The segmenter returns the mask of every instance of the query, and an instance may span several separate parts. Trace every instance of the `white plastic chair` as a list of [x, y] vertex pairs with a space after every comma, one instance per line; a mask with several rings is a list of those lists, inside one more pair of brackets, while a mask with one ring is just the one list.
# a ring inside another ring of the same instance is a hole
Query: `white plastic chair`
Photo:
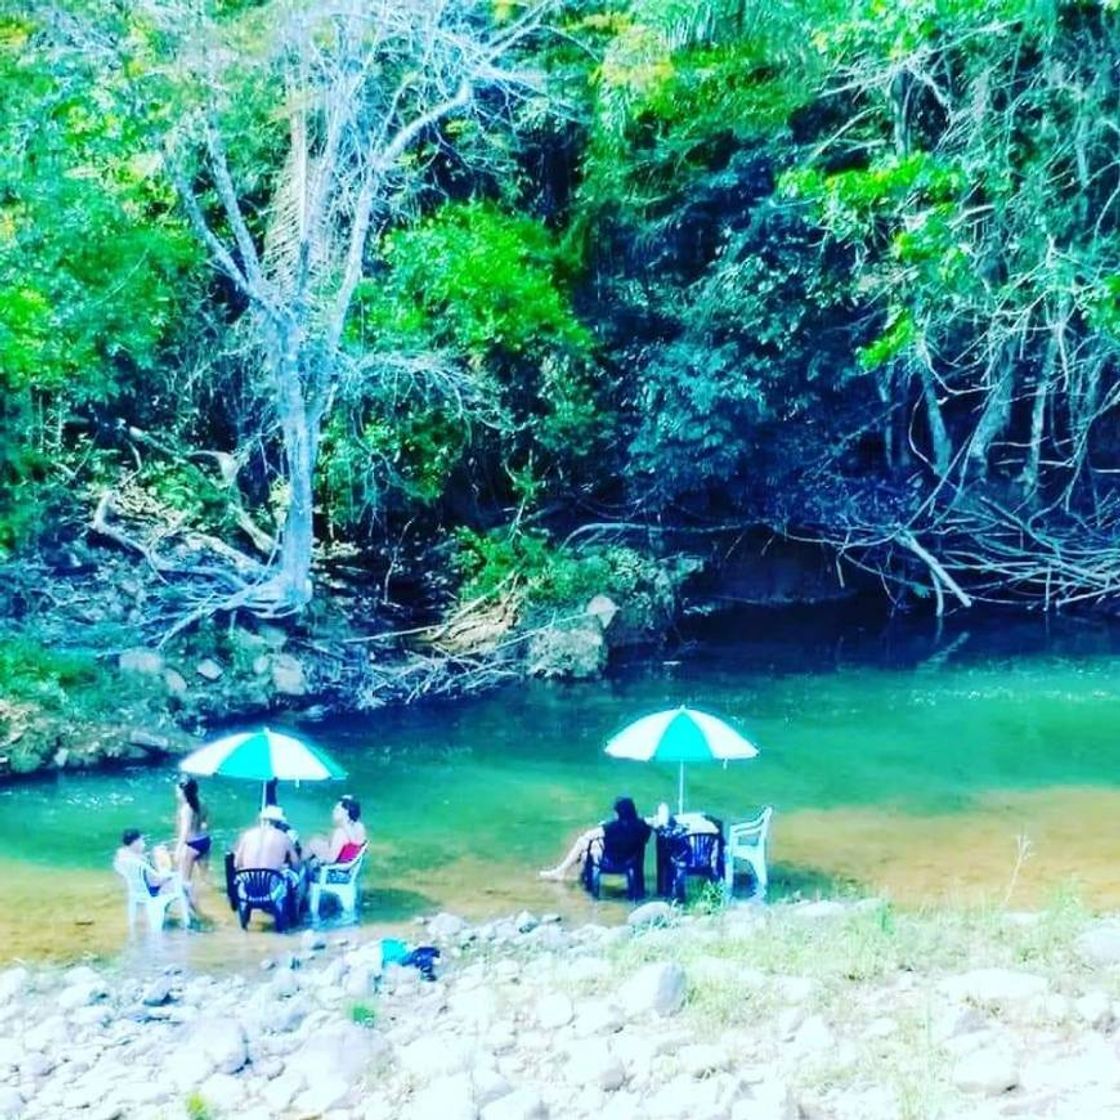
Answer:
[[148, 888], [148, 874], [152, 867], [140, 858], [125, 858], [117, 861], [113, 868], [125, 881], [127, 888], [127, 898], [126, 902], [129, 931], [133, 932], [137, 913], [142, 910], [146, 915], [149, 931], [158, 932], [162, 930], [168, 910], [172, 904], [179, 903], [183, 927], [189, 924], [189, 905], [180, 875], [176, 872], [161, 884], [160, 892], [153, 896]]
[[321, 896], [324, 892], [338, 899], [344, 917], [353, 918], [356, 914], [358, 895], [358, 880], [368, 848], [368, 842], [363, 844], [355, 857], [346, 863], [321, 864], [309, 882], [309, 909], [313, 921], [318, 921]]
[[766, 847], [773, 808], [767, 805], [755, 819], [730, 825], [724, 851], [725, 863], [725, 881], [729, 895], [733, 888], [735, 861], [740, 860], [748, 864], [754, 876], [757, 886], [756, 896], [761, 900], [766, 896], [768, 881], [766, 858]]

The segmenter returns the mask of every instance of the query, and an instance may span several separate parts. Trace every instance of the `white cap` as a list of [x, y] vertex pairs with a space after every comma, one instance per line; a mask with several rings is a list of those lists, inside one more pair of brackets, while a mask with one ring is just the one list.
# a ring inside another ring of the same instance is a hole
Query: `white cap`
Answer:
[[285, 815], [283, 809], [277, 805], [267, 805], [261, 811], [261, 819], [276, 822], [282, 823], [286, 821]]

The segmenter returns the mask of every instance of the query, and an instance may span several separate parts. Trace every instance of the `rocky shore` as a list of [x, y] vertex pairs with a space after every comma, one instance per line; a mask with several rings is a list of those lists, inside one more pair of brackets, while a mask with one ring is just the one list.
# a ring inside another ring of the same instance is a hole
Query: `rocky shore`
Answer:
[[235, 976], [188, 975], [151, 952], [147, 967], [10, 968], [0, 974], [0, 1117], [177, 1120], [296, 1118], [334, 1120], [496, 1120], [687, 1117], [691, 1120], [882, 1120], [913, 1117], [1120, 1117], [1120, 1072], [1116, 1028], [1120, 1015], [1120, 919], [1091, 917], [1070, 904], [1040, 914], [966, 913], [899, 914], [878, 900], [735, 906], [711, 914], [681, 913], [656, 902], [635, 910], [626, 926], [565, 928], [558, 919], [524, 914], [475, 926], [446, 913], [416, 927], [414, 941], [441, 947], [437, 979], [427, 983], [416, 968], [382, 964], [381, 941], [364, 930], [276, 938], [277, 953], [258, 970]]

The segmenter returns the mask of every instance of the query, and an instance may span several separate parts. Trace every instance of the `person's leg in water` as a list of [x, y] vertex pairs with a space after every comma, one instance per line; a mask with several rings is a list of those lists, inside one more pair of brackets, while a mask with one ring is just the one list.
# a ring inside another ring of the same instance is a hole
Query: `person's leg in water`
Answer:
[[195, 866], [201, 866], [203, 880], [208, 869], [211, 841], [209, 836], [199, 836], [187, 840], [181, 846], [178, 869], [191, 912], [192, 919], [202, 924], [207, 920], [197, 905], [196, 894], [193, 881]]
[[582, 834], [575, 842], [561, 863], [552, 868], [539, 871], [539, 878], [553, 880], [561, 880], [572, 867], [581, 864], [593, 844], [603, 841], [603, 827], [597, 827]]

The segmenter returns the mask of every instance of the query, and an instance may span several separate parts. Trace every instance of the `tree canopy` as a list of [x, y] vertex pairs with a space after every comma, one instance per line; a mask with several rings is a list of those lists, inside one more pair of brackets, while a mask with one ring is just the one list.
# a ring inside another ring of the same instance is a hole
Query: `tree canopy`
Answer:
[[1102, 602], [1118, 576], [1120, 161], [1116, 156], [1120, 15], [1111, 0], [661, 0], [229, 2], [120, 8], [97, 0], [69, 0], [29, 14], [10, 9], [0, 20], [0, 547], [9, 555], [87, 530], [142, 554], [185, 593], [180, 625], [216, 610], [301, 611], [313, 596], [315, 574], [332, 554], [350, 553], [387, 580], [406, 534], [449, 570], [478, 574], [479, 555], [548, 568], [591, 526], [620, 545], [648, 526], [737, 532], [752, 526], [827, 545], [880, 578], [895, 600]]

